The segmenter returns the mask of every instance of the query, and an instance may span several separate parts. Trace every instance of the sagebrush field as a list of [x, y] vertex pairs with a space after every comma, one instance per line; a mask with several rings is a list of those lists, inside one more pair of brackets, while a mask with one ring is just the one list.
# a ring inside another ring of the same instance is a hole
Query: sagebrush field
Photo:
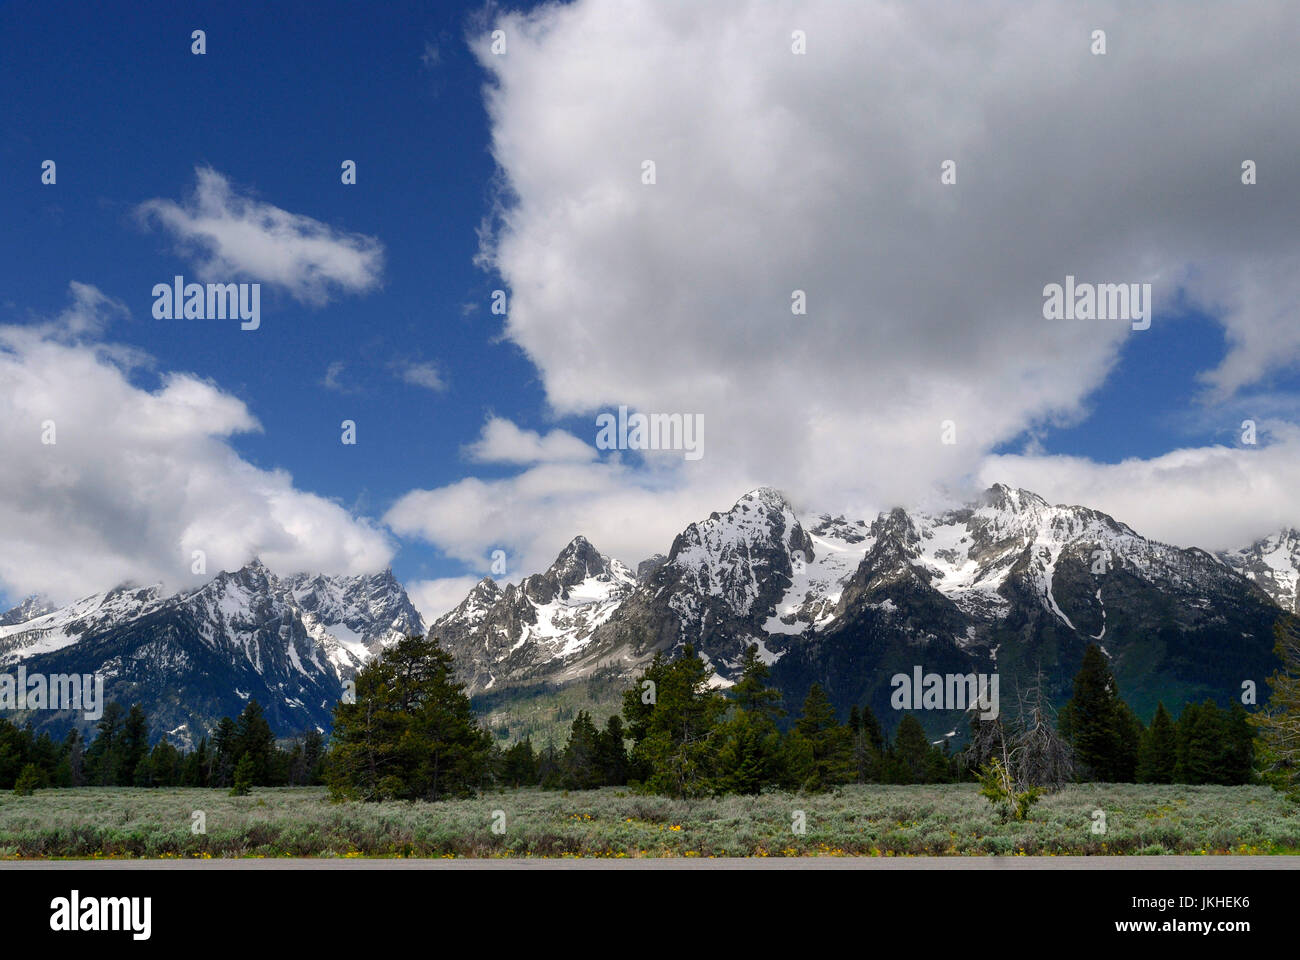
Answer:
[[[973, 784], [923, 786], [848, 786], [820, 795], [781, 793], [687, 801], [635, 794], [618, 788], [566, 793], [522, 789], [439, 803], [330, 803], [323, 788], [258, 789], [245, 798], [215, 790], [106, 788], [41, 791], [31, 797], [0, 797], [0, 858], [457, 857], [581, 856], [613, 857], [1191, 854], [1288, 854], [1300, 852], [1300, 807], [1267, 787], [1075, 785], [1041, 799], [1026, 822], [1001, 822]], [[1105, 832], [1094, 832], [1097, 810], [1105, 813]], [[207, 833], [192, 832], [199, 810]], [[802, 810], [805, 832], [793, 829]]]

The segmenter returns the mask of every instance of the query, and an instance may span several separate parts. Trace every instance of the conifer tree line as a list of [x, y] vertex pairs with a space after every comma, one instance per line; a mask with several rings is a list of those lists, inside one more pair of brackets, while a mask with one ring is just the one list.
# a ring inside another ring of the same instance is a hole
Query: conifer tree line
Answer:
[[257, 701], [251, 701], [237, 719], [223, 718], [193, 751], [181, 752], [163, 737], [150, 749], [147, 717], [140, 705], [108, 704], [88, 745], [74, 729], [62, 743], [0, 719], [0, 788], [25, 791], [46, 786], [202, 786], [245, 792], [252, 786], [328, 785], [335, 799], [436, 800], [507, 787], [582, 790], [614, 785], [681, 797], [760, 792], [766, 789], [817, 791], [848, 783], [926, 784], [990, 778], [990, 762], [1005, 763], [1008, 789], [1056, 788], [1069, 780], [1232, 785], [1264, 780], [1300, 795], [1300, 625], [1288, 616], [1275, 628], [1283, 669], [1268, 681], [1274, 692], [1268, 708], [1250, 715], [1238, 702], [1225, 710], [1210, 700], [1185, 705], [1176, 720], [1161, 702], [1146, 727], [1121, 698], [1106, 656], [1095, 643], [1087, 648], [1069, 700], [1055, 716], [1037, 683], [1029, 702], [993, 721], [973, 720], [969, 747], [959, 753], [931, 743], [917, 717], [905, 713], [890, 739], [869, 707], [852, 707], [842, 723], [823, 687], [812, 684], [797, 718], [787, 718], [756, 646], [746, 649], [737, 682], [723, 691], [714, 684], [711, 668], [689, 644], [673, 659], [659, 653], [624, 694], [620, 711], [599, 727], [586, 710], [575, 715], [566, 744], [536, 749], [529, 738], [502, 750], [475, 715], [449, 655], [435, 638], [412, 636], [399, 641], [357, 673], [355, 700], [336, 705], [330, 742], [312, 730], [279, 747]]
[[60, 743], [44, 732], [36, 736], [29, 724], [21, 728], [0, 718], [0, 789], [17, 789], [19, 793], [49, 787], [116, 786], [157, 787], [234, 787], [242, 763], [241, 793], [251, 786], [296, 786], [322, 783], [326, 739], [316, 730], [307, 731], [291, 741], [286, 749], [278, 746], [260, 705], [252, 699], [238, 717], [219, 720], [210, 738], [204, 736], [192, 751], [181, 751], [164, 736], [150, 748], [148, 716], [140, 703], [127, 708], [115, 701], [107, 704], [89, 743], [75, 727]]

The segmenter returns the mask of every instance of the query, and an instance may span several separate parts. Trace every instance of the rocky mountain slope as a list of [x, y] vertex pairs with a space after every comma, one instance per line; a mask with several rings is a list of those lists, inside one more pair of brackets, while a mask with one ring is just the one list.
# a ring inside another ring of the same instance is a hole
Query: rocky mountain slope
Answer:
[[[795, 712], [812, 681], [822, 682], [841, 710], [866, 701], [891, 728], [890, 679], [897, 673], [998, 673], [1004, 703], [1041, 670], [1056, 701], [1064, 701], [1086, 645], [1097, 642], [1111, 659], [1123, 695], [1146, 717], [1160, 698], [1172, 705], [1210, 697], [1227, 704], [1249, 679], [1261, 690], [1273, 666], [1271, 625], [1283, 610], [1296, 611], [1300, 566], [1300, 534], [1289, 530], [1220, 556], [1149, 540], [1122, 522], [1087, 507], [1050, 504], [1031, 492], [995, 484], [974, 503], [935, 515], [895, 509], [868, 520], [824, 513], [801, 516], [779, 492], [762, 487], [681, 531], [667, 551], [629, 568], [577, 535], [545, 571], [504, 586], [487, 577], [428, 628], [452, 652], [468, 690], [507, 710], [512, 699], [601, 677], [603, 691], [615, 690], [658, 652], [673, 653], [689, 642], [713, 665], [720, 687], [733, 682], [745, 646], [755, 643]], [[302, 574], [280, 578], [256, 561], [193, 590], [165, 597], [157, 587], [119, 588], [55, 609], [34, 597], [0, 616], [0, 671], [103, 674], [109, 699], [145, 703], [157, 725], [178, 743], [193, 743], [219, 716], [236, 714], [255, 696], [280, 735], [329, 725], [331, 708], [358, 667], [402, 634], [423, 631], [423, 620], [390, 572], [350, 578]], [[923, 716], [937, 736], [962, 723], [960, 711]], [[72, 718], [41, 710], [28, 715], [38, 725], [65, 726]]]
[[[778, 492], [763, 487], [681, 532], [664, 559], [641, 565], [636, 578], [596, 578], [588, 604], [565, 602], [569, 621], [545, 613], [554, 591], [535, 601], [530, 581], [503, 589], [484, 579], [463, 603], [430, 627], [452, 642], [471, 692], [514, 686], [569, 683], [614, 668], [631, 677], [657, 651], [671, 652], [690, 642], [714, 666], [721, 686], [732, 681], [745, 645], [756, 643], [795, 710], [811, 681], [820, 681], [841, 708], [862, 701], [889, 717], [890, 678], [897, 672], [998, 672], [1007, 697], [1041, 668], [1058, 702], [1065, 699], [1086, 645], [1096, 641], [1111, 658], [1124, 695], [1145, 715], [1159, 698], [1178, 703], [1209, 696], [1227, 703], [1248, 679], [1260, 686], [1273, 667], [1271, 628], [1281, 602], [1294, 604], [1295, 565], [1288, 581], [1275, 557], [1271, 581], [1201, 550], [1158, 543], [1090, 507], [1051, 505], [1032, 492], [996, 485], [968, 506], [934, 515], [894, 510], [868, 521], [824, 514], [801, 518]], [[615, 564], [579, 538], [594, 570]]]
[[[424, 629], [420, 616], [389, 570], [372, 576], [336, 577], [301, 575], [279, 578], [256, 559], [239, 571], [221, 573], [197, 589], [164, 597], [157, 587], [121, 588], [85, 598], [58, 610], [31, 600], [0, 618], [0, 669], [12, 675], [19, 664], [30, 674], [100, 674], [104, 679], [106, 700], [144, 703], [156, 731], [165, 731], [175, 744], [193, 744], [222, 716], [238, 714], [252, 697], [259, 700], [276, 734], [287, 735], [312, 727], [327, 729], [344, 684], [369, 657], [400, 636]], [[83, 717], [41, 709], [25, 714], [37, 727], [64, 728]]]

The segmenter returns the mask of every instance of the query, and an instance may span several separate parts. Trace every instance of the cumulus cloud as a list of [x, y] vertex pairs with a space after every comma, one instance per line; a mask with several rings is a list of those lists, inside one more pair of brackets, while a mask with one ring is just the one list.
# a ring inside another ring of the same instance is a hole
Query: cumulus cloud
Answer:
[[476, 584], [480, 578], [475, 576], [460, 576], [408, 582], [404, 586], [410, 599], [427, 623], [430, 624], [441, 615], [455, 608]]
[[728, 506], [738, 495], [729, 476], [719, 485], [665, 486], [638, 469], [616, 462], [537, 464], [512, 477], [488, 480], [471, 477], [440, 488], [411, 491], [398, 500], [382, 518], [398, 535], [428, 540], [479, 576], [489, 574], [494, 549], [506, 551], [506, 573], [497, 580], [515, 580], [546, 568], [574, 535], [584, 534], [599, 550], [632, 566], [656, 552], [665, 552], [686, 519], [701, 519], [721, 505]]
[[202, 280], [217, 282], [247, 279], [281, 287], [301, 302], [321, 306], [339, 293], [362, 293], [377, 286], [382, 276], [384, 251], [381, 242], [372, 236], [340, 231], [308, 216], [292, 213], [248, 195], [238, 194], [224, 175], [208, 167], [197, 167], [197, 187], [192, 197], [183, 203], [161, 198], [145, 201], [136, 211], [145, 223], [160, 225], [177, 238], [182, 252], [190, 257]]
[[[231, 436], [261, 429], [247, 405], [210, 382], [183, 372], [163, 372], [153, 390], [136, 385], [132, 376], [141, 372], [123, 354], [83, 338], [54, 336], [49, 325], [0, 326], [0, 446], [7, 454], [0, 458], [0, 586], [13, 597], [39, 591], [61, 602], [127, 581], [159, 582], [176, 589], [208, 578], [192, 574], [192, 551], [205, 551], [208, 574], [239, 567], [257, 554], [275, 571], [286, 573], [307, 569], [351, 574], [384, 568], [393, 552], [386, 532], [326, 499], [296, 488], [288, 472], [257, 468], [241, 458], [228, 443]], [[115, 303], [87, 285], [74, 284], [71, 291], [78, 330], [101, 330]]]
[[1104, 511], [1149, 537], [1173, 544], [1219, 550], [1244, 546], [1283, 527], [1300, 525], [1295, 493], [1300, 487], [1300, 430], [1290, 426], [1276, 443], [1256, 448], [1218, 446], [1176, 450], [1152, 459], [1130, 459], [1114, 464], [1097, 463], [1083, 458], [1059, 456], [992, 456], [981, 466], [980, 477], [986, 483], [1001, 481], [1035, 491], [1053, 503], [1083, 504]]
[[403, 382], [437, 392], [444, 392], [447, 387], [445, 380], [436, 365], [428, 362], [411, 362], [403, 361], [395, 364], [394, 366]]
[[[724, 506], [757, 477], [814, 504], [865, 509], [915, 501], [925, 490], [973, 488], [991, 450], [1021, 433], [1081, 420], [1133, 332], [1128, 321], [1046, 321], [1042, 288], [1072, 275], [1087, 283], [1151, 282], [1157, 325], [1174, 324], [1183, 308], [1207, 309], [1226, 329], [1229, 353], [1204, 381], [1219, 400], [1300, 357], [1293, 319], [1300, 304], [1300, 242], [1287, 168], [1300, 149], [1292, 50], [1300, 39], [1300, 15], [1286, 2], [1202, 7], [1190, 18], [1182, 3], [1064, 5], [1004, 1], [977, 4], [763, 0], [713, 5], [637, 0], [616, 4], [578, 1], [501, 15], [490, 25], [507, 31], [509, 56], [492, 56], [485, 35], [472, 44], [489, 78], [486, 96], [502, 196], [483, 233], [481, 261], [500, 272], [512, 294], [504, 333], [533, 359], [554, 412], [582, 416], [623, 403], [644, 411], [704, 414], [710, 439], [703, 462], [677, 465], [666, 482], [677, 494], [632, 521], [656, 524], [707, 490], [730, 490], [709, 508]], [[428, 524], [415, 517], [418, 493], [394, 511], [407, 527], [464, 552], [448, 503], [481, 506], [500, 519], [500, 536], [534, 524], [522, 511], [551, 510], [556, 527], [571, 522], [563, 492], [520, 499], [534, 469], [504, 486], [469, 480], [437, 492]], [[638, 496], [636, 470], [580, 470]], [[1244, 158], [1272, 177], [1247, 188], [1239, 179]], [[1108, 30], [1108, 54], [1091, 55], [1091, 33]], [[956, 185], [941, 184], [941, 164], [956, 161]], [[941, 444], [941, 423], [954, 420], [957, 444]], [[791, 33], [806, 32], [807, 54], [792, 54]], [[806, 293], [807, 314], [791, 313], [795, 290]], [[656, 183], [641, 181], [647, 160], [656, 163]]]
[[544, 436], [535, 431], [521, 429], [511, 421], [500, 417], [492, 417], [486, 423], [478, 440], [465, 448], [466, 457], [474, 462], [522, 465], [549, 462], [586, 462], [596, 458], [596, 449], [564, 430], [552, 430]]

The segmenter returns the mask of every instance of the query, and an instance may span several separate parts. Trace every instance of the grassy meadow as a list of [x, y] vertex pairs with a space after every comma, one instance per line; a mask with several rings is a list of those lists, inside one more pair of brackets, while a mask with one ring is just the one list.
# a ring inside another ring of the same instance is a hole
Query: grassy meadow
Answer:
[[[847, 786], [820, 796], [782, 793], [687, 801], [635, 794], [619, 788], [566, 793], [524, 788], [442, 803], [331, 804], [323, 788], [264, 788], [242, 798], [206, 789], [90, 788], [40, 791], [31, 797], [0, 796], [0, 859], [59, 858], [402, 857], [617, 857], [1184, 854], [1287, 854], [1300, 852], [1300, 808], [1267, 787], [1075, 785], [1040, 800], [1027, 822], [1001, 822], [973, 784], [919, 786]], [[1105, 812], [1105, 833], [1093, 831], [1096, 810]], [[195, 811], [202, 811], [206, 833], [194, 833]], [[797, 811], [803, 811], [804, 833], [796, 832]]]

